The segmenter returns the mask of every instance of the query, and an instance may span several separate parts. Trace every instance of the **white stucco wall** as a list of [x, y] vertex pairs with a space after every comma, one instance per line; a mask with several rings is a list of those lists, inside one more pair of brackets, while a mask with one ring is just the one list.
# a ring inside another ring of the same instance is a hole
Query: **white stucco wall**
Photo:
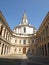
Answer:
[[15, 42], [15, 38], [13, 36], [11, 39], [11, 44], [14, 44]]
[[[23, 54], [23, 48], [26, 48], [26, 54], [28, 51], [29, 47], [16, 47], [14, 48], [15, 47], [11, 48], [12, 50], [11, 49], [11, 54]], [[16, 48], [16, 52], [15, 50]]]
[[[11, 40], [11, 44], [16, 45], [24, 45], [24, 44], [23, 41], [26, 40], [26, 44], [25, 45], [29, 45], [31, 42], [32, 40], [26, 38], [22, 38], [12, 37]], [[21, 44], [20, 42], [21, 40]], [[29, 40], [30, 42], [28, 42]]]
[[[26, 26], [22, 26], [17, 28], [14, 30], [15, 33], [20, 34], [33, 34], [34, 32], [34, 28], [32, 27]], [[24, 33], [24, 27], [26, 27], [26, 33]]]
[[15, 47], [11, 47], [10, 54], [14, 54], [15, 53], [14, 48]]

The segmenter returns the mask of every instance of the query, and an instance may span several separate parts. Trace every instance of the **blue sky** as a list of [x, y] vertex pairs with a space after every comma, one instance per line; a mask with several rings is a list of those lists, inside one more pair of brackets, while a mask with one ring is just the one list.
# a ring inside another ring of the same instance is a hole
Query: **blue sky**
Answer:
[[25, 10], [28, 18], [29, 23], [37, 29], [38, 29], [44, 18], [48, 12], [49, 10], [49, 0], [0, 0], [0, 9], [2, 12], [6, 20], [11, 28], [12, 29], [16, 26], [22, 21], [22, 17], [24, 13]]

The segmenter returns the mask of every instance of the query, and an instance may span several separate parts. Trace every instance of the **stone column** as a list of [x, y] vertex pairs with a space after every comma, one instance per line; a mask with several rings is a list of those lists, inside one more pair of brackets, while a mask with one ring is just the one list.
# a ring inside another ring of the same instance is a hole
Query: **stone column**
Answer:
[[10, 54], [10, 47], [8, 45], [8, 54]]
[[7, 49], [8, 55], [9, 53], [9, 45]]
[[11, 35], [9, 33], [9, 42], [11, 39]]
[[5, 27], [3, 27], [2, 35], [4, 38]]
[[9, 35], [9, 42], [10, 40], [10, 33]]
[[8, 39], [8, 32], [7, 34], [7, 41]]
[[8, 52], [9, 48], [7, 45], [7, 54], [9, 54], [9, 50]]
[[5, 48], [5, 44], [3, 47], [3, 55], [6, 55], [4, 54]]
[[6, 46], [6, 56], [7, 54], [7, 44]]
[[8, 42], [9, 40], [9, 32], [8, 34]]
[[5, 33], [5, 40], [7, 35], [7, 30]]
[[6, 38], [8, 41], [8, 30], [6, 34]]
[[4, 54], [6, 55], [6, 46], [5, 44]]

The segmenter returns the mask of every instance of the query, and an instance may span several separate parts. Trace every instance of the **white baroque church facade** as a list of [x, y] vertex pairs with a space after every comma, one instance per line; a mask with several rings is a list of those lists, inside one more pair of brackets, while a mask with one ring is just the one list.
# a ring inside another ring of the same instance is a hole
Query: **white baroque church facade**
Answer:
[[[1, 11], [0, 12], [0, 55], [6, 55], [10, 54], [8, 55], [13, 54], [25, 54], [33, 52], [32, 51], [32, 47], [30, 46], [34, 46], [35, 42], [34, 36], [35, 38], [36, 34], [36, 29], [32, 26], [29, 24], [28, 19], [26, 14], [25, 12], [22, 18], [22, 22], [19, 22], [21, 23], [17, 26], [15, 26], [15, 27], [12, 32], [12, 30], [11, 30], [3, 15]], [[34, 50], [33, 51], [34, 53]]]
[[33, 43], [33, 39], [32, 39], [36, 32], [36, 29], [32, 26], [29, 24], [26, 13], [25, 12], [22, 18], [22, 22], [20, 22], [20, 24], [14, 28], [12, 35], [13, 34], [11, 41], [12, 44], [15, 45], [15, 51], [13, 51], [17, 54], [27, 54], [28, 51], [30, 46], [31, 46], [32, 43], [33, 45], [32, 41]]

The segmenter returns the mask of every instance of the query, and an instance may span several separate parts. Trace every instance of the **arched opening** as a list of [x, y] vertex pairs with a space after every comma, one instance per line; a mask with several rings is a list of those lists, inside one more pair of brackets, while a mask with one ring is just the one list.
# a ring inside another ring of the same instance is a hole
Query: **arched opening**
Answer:
[[42, 44], [42, 54], [44, 57], [44, 48]]
[[23, 54], [26, 54], [26, 48], [23, 48]]
[[45, 56], [47, 56], [47, 51], [46, 44], [44, 45], [45, 51]]
[[5, 28], [4, 34], [4, 39], [5, 37], [6, 32], [5, 34], [6, 30], [6, 29]]
[[2, 45], [1, 56], [3, 53], [4, 44]]
[[49, 55], [49, 42], [48, 44], [48, 57]]
[[26, 27], [24, 27], [24, 33], [26, 33]]
[[2, 34], [3, 26], [2, 24], [0, 31], [0, 36]]
[[32, 54], [34, 54], [34, 49], [32, 49]]

